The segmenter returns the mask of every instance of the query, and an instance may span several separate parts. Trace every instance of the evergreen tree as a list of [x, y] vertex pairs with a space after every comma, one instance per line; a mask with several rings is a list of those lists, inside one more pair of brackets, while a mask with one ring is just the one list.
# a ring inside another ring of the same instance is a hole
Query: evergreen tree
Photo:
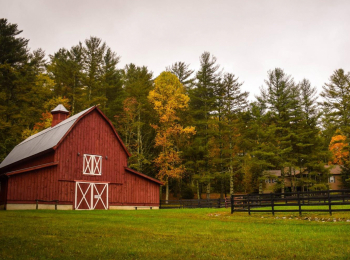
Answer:
[[40, 103], [37, 99], [47, 99], [51, 94], [50, 89], [44, 84], [47, 79], [44, 73], [44, 52], [41, 50], [30, 52], [28, 46], [29, 40], [18, 36], [23, 32], [14, 24], [8, 23], [7, 19], [0, 18], [0, 23], [0, 162], [11, 151], [13, 147], [21, 141], [21, 136], [24, 129], [31, 128], [40, 117]]
[[71, 106], [73, 115], [82, 110], [88, 107], [85, 101], [84, 88], [83, 82], [84, 74], [83, 68], [84, 64], [83, 57], [83, 47], [81, 43], [77, 44], [79, 45], [74, 46], [69, 50], [63, 48], [61, 49], [53, 55], [50, 55], [50, 62], [47, 67], [48, 71], [55, 83], [54, 90], [55, 96], [67, 97], [70, 101]]
[[152, 174], [154, 168], [144, 168], [148, 166], [153, 158], [154, 131], [151, 126], [154, 121], [154, 111], [147, 98], [150, 92], [153, 88], [153, 82], [152, 78], [153, 74], [146, 66], [140, 67], [133, 64], [127, 64], [123, 72], [123, 83], [126, 96], [129, 100], [133, 99], [133, 104], [136, 104], [136, 117], [133, 119], [137, 120], [131, 125], [137, 129], [129, 128], [130, 131], [136, 131], [136, 135], [130, 135], [130, 133], [125, 133], [134, 138], [129, 140], [130, 147], [132, 155], [130, 159], [130, 166], [137, 170]]
[[191, 88], [193, 83], [193, 79], [190, 78], [194, 71], [189, 69], [189, 64], [187, 64], [184, 62], [177, 62], [166, 68], [166, 70], [172, 73], [177, 76], [179, 80], [187, 90]]
[[320, 95], [324, 100], [321, 104], [327, 113], [324, 121], [331, 123], [334, 127], [332, 136], [336, 129], [339, 129], [345, 133], [348, 138], [350, 135], [350, 126], [349, 128], [350, 120], [350, 73], [345, 73], [343, 69], [338, 69], [332, 74], [330, 78], [329, 83], [325, 83], [323, 87], [323, 91]]
[[295, 102], [295, 85], [293, 79], [280, 68], [277, 68], [268, 72], [268, 80], [264, 80], [267, 87], [266, 89], [261, 89], [261, 96], [257, 99], [265, 106], [270, 116], [269, 125], [275, 128], [275, 141], [274, 145], [277, 158], [275, 166], [281, 170], [281, 175], [282, 193], [284, 193], [284, 189], [285, 167], [288, 167], [292, 165], [291, 156], [292, 149], [291, 138], [292, 132], [291, 125], [292, 117], [291, 113]]
[[[194, 171], [198, 182], [202, 182], [207, 183], [207, 199], [210, 195], [210, 182], [213, 176], [211, 176], [209, 146], [209, 142], [212, 135], [210, 125], [213, 121], [212, 112], [215, 111], [215, 107], [216, 99], [214, 91], [218, 80], [218, 73], [219, 65], [216, 64], [216, 58], [208, 52], [204, 52], [200, 58], [200, 69], [196, 75], [195, 84], [194, 88], [189, 91], [190, 100], [190, 110], [193, 118], [197, 133], [194, 142], [194, 150], [192, 150], [193, 155], [191, 156], [193, 161]], [[199, 186], [197, 182], [197, 188]]]

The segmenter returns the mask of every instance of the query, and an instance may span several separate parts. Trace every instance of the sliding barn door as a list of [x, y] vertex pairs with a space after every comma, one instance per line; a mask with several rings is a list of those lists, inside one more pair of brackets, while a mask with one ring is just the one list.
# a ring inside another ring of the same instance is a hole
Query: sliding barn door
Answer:
[[76, 182], [75, 201], [75, 210], [83, 210], [104, 209], [108, 209], [108, 183], [98, 183], [80, 182]]

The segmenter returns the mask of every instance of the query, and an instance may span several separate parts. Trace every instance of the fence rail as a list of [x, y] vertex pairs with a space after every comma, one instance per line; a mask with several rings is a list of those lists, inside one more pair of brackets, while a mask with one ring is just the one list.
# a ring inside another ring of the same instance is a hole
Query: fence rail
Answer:
[[[300, 216], [304, 212], [329, 212], [330, 216], [334, 211], [350, 211], [350, 208], [338, 209], [332, 208], [332, 206], [345, 205], [350, 205], [350, 190], [331, 190], [327, 191], [298, 192], [284, 193], [257, 194], [237, 195], [231, 195], [231, 214], [235, 212], [248, 212], [249, 216], [253, 212], [270, 212], [274, 215], [275, 212], [299, 212]], [[293, 207], [295, 208], [278, 209], [274, 208], [279, 206], [288, 207]], [[313, 210], [311, 206], [327, 206], [325, 209], [315, 207]]]
[[169, 201], [164, 200], [160, 200], [160, 209], [165, 209], [186, 208], [226, 208], [230, 207], [230, 200], [231, 199], [228, 198], [224, 199], [194, 199], [174, 200], [167, 200]]

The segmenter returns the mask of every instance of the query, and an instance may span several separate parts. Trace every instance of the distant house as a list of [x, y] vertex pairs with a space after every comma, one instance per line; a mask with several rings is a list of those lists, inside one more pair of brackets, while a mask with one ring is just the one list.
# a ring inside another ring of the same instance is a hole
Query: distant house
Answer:
[[[339, 165], [326, 165], [325, 167], [330, 169], [330, 175], [328, 179], [329, 189], [334, 190], [343, 189], [344, 188], [341, 177], [341, 166]], [[265, 178], [265, 182], [263, 192], [266, 193], [270, 193], [274, 191], [275, 186], [278, 181], [281, 181], [281, 170], [269, 170], [264, 172]], [[293, 177], [288, 174], [289, 169], [287, 167], [285, 170], [285, 189], [291, 189], [292, 185]], [[308, 174], [306, 171], [302, 171], [301, 175], [299, 170], [295, 169], [295, 172], [293, 169], [293, 174], [295, 174], [295, 181], [298, 181], [301, 177], [306, 178], [307, 178]]]
[[[264, 176], [265, 174], [265, 182], [264, 186], [263, 193], [269, 193], [274, 192], [274, 189], [276, 184], [280, 179], [281, 181], [281, 170], [266, 170]], [[291, 186], [291, 181], [289, 177], [288, 178], [286, 173], [285, 175], [285, 189], [289, 189]]]
[[[155, 179], [138, 172], [127, 167], [127, 160], [130, 155], [122, 141], [109, 120], [96, 105], [68, 118], [69, 112], [60, 104], [52, 112], [53, 117], [52, 126], [26, 139], [15, 147], [0, 165], [0, 207], [4, 209], [35, 209], [37, 200], [51, 201], [58, 200], [58, 209], [74, 209], [78, 210], [85, 209], [89, 210], [96, 209], [112, 209], [159, 208], [159, 187], [162, 183]], [[48, 202], [38, 208], [53, 208], [52, 203]]]
[[335, 190], [342, 189], [344, 188], [342, 180], [341, 171], [342, 170], [340, 165], [334, 165], [330, 166], [328, 165], [325, 167], [330, 168], [330, 176], [328, 182], [331, 190]]

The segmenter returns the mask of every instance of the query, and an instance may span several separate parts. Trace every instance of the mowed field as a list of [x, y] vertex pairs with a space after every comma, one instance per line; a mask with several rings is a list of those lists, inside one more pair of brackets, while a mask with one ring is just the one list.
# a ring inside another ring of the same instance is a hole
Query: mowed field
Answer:
[[274, 217], [270, 214], [255, 213], [250, 216], [246, 213], [235, 213], [231, 215], [228, 209], [174, 209], [176, 210], [100, 211], [0, 211], [0, 259], [350, 259], [350, 221], [350, 213], [336, 213], [331, 216], [327, 214], [304, 214], [302, 218], [295, 214], [278, 214]]

